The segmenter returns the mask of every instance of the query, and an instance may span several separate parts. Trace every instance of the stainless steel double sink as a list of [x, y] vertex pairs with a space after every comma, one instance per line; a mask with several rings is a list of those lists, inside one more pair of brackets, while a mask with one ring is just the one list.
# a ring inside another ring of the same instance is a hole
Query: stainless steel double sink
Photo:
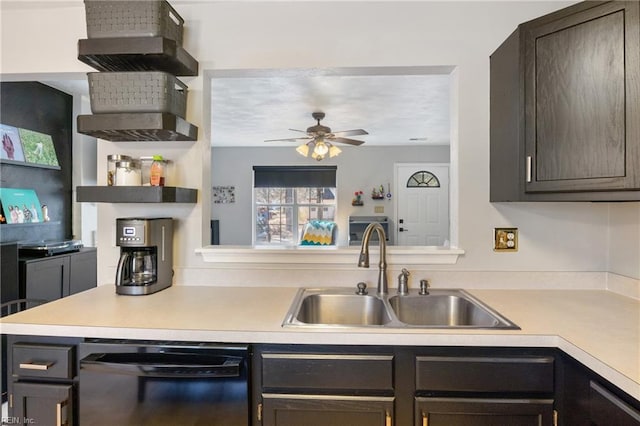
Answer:
[[297, 293], [287, 314], [283, 326], [288, 327], [368, 327], [399, 328], [513, 329], [519, 329], [519, 327], [485, 304], [461, 289], [430, 289], [428, 294], [420, 294], [416, 290], [404, 295], [394, 294], [385, 295], [369, 294], [357, 294], [353, 288], [300, 288]]

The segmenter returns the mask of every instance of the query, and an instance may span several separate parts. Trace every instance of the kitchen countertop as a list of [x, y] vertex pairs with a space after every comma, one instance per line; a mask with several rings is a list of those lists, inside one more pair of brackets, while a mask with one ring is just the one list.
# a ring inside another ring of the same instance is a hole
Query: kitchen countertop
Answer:
[[467, 290], [473, 295], [518, 325], [522, 330], [409, 329], [366, 327], [343, 327], [319, 328], [282, 327], [282, 323], [298, 289], [291, 287], [237, 287], [175, 286], [152, 295], [140, 297], [116, 295], [112, 285], [99, 287], [4, 318], [0, 322], [2, 334], [17, 334], [109, 338], [157, 339], [243, 343], [415, 345], [542, 347], [558, 347], [640, 401], [640, 301], [603, 290]]

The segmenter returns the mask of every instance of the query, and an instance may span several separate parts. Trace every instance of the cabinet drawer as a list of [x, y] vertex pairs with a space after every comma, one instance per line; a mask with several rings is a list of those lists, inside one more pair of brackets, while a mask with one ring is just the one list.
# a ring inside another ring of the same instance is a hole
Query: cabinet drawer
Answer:
[[553, 392], [554, 364], [554, 359], [550, 357], [531, 356], [527, 357], [458, 357], [436, 356], [417, 356], [416, 361], [416, 382], [417, 390], [430, 391], [489, 392]]
[[640, 426], [640, 411], [634, 409], [612, 393], [595, 382], [590, 381], [590, 418], [595, 425]]
[[393, 390], [393, 355], [309, 354], [296, 354], [275, 353], [262, 355], [263, 388], [329, 390]]
[[62, 345], [55, 345], [32, 343], [21, 343], [19, 342], [14, 344], [12, 354], [13, 358], [12, 365], [12, 372], [14, 376], [27, 377], [66, 378], [70, 379], [74, 377], [74, 365], [73, 360], [74, 350], [74, 346]]

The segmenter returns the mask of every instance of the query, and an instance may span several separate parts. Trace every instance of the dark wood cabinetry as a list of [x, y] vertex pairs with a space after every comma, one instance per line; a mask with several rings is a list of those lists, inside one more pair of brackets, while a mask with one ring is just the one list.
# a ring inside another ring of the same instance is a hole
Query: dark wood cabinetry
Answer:
[[559, 359], [559, 374], [556, 392], [556, 403], [559, 414], [558, 421], [559, 426], [587, 425], [592, 426], [606, 426], [610, 425], [623, 426], [640, 426], [640, 401], [636, 400], [572, 358], [563, 353]]
[[83, 248], [79, 251], [55, 256], [35, 258], [25, 258], [20, 260], [20, 286], [22, 294], [22, 298], [51, 301], [95, 287], [97, 283], [97, 260], [95, 248]]
[[10, 373], [9, 390], [8, 421], [20, 424], [65, 425], [72, 426], [77, 425], [77, 411], [76, 350], [77, 339], [34, 336], [8, 336]]
[[491, 57], [491, 201], [582, 200], [640, 200], [640, 4], [636, 2], [584, 2], [521, 25]]
[[254, 379], [260, 384], [254, 387], [254, 397], [260, 403], [255, 409], [257, 424], [273, 426], [316, 425], [376, 425], [383, 426], [392, 424], [394, 417], [394, 359], [393, 348], [375, 348], [364, 350], [357, 348], [264, 346], [257, 349], [254, 356]]
[[554, 421], [553, 399], [511, 399], [495, 398], [416, 398], [416, 425], [443, 426], [469, 425], [480, 426], [495, 426], [499, 425], [522, 426], [552, 425]]
[[258, 345], [255, 351], [253, 370], [253, 396], [257, 404], [254, 410], [254, 425], [342, 424], [359, 425], [459, 425], [554, 425], [554, 396], [555, 358], [551, 350], [490, 348], [449, 348], [298, 346]]

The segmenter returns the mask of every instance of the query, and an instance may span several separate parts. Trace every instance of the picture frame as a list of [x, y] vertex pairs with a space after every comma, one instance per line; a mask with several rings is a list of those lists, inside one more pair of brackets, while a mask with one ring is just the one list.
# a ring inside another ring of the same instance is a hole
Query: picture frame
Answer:
[[41, 205], [37, 195], [35, 191], [31, 189], [9, 188], [0, 188], [0, 199], [3, 211], [3, 215], [7, 224], [41, 223], [45, 221]]
[[0, 148], [0, 163], [54, 169], [61, 170], [52, 136], [32, 130], [17, 127], [5, 124], [0, 124], [0, 137], [2, 140], [2, 148]]
[[235, 203], [235, 186], [212, 186], [212, 197], [213, 203], [218, 204]]
[[0, 159], [10, 161], [21, 162], [25, 161], [22, 145], [18, 128], [8, 125], [0, 124], [0, 137], [2, 140], [2, 149], [0, 149]]

